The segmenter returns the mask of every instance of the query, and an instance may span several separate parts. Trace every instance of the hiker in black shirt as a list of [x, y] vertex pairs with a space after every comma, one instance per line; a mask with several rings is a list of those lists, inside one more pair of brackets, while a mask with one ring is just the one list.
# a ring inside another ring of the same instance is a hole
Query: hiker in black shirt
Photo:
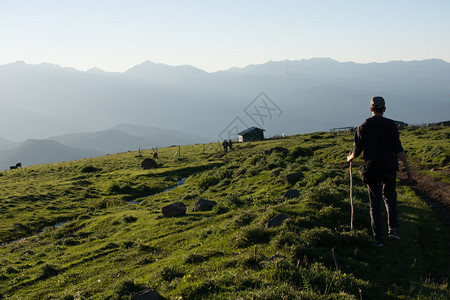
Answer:
[[224, 154], [227, 154], [228, 150], [228, 141], [226, 140], [224, 140], [222, 144], [223, 148]]
[[381, 205], [383, 199], [384, 201], [388, 217], [388, 223], [389, 237], [393, 239], [400, 239], [396, 230], [400, 225], [398, 221], [396, 185], [396, 173], [398, 169], [398, 158], [400, 158], [407, 170], [408, 178], [412, 179], [413, 175], [400, 141], [397, 127], [394, 121], [383, 117], [385, 110], [385, 100], [381, 97], [373, 97], [370, 103], [370, 109], [372, 113], [372, 117], [367, 120], [356, 129], [354, 140], [354, 147], [352, 153], [346, 158], [350, 162], [356, 157], [363, 153], [364, 160], [371, 172], [376, 174], [372, 178], [364, 180], [367, 184], [370, 203], [371, 226], [375, 240], [376, 246], [383, 246], [383, 237], [381, 217]]
[[228, 146], [231, 152], [232, 150], [233, 152], [233, 143], [231, 139], [229, 139], [228, 142]]

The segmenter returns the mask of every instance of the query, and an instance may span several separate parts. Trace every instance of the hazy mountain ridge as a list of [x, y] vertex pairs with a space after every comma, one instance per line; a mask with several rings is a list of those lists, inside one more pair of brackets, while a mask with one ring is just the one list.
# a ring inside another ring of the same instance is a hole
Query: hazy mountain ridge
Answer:
[[0, 169], [7, 169], [11, 166], [19, 162], [21, 163], [23, 167], [32, 165], [52, 163], [94, 157], [102, 155], [103, 153], [88, 149], [75, 148], [69, 147], [55, 141], [47, 140], [38, 140], [30, 139], [11, 149], [0, 151]]
[[146, 149], [161, 147], [166, 147], [172, 145], [182, 145], [208, 142], [208, 139], [174, 130], [169, 130], [147, 126], [141, 126], [126, 124], [120, 124], [110, 129], [98, 132], [84, 133], [76, 133], [53, 137], [49, 138], [71, 147], [89, 148], [104, 153], [115, 153], [133, 150], [138, 150], [139, 148]]
[[420, 61], [358, 64], [353, 62], [338, 62], [328, 58], [317, 58], [293, 61], [273, 61], [262, 64], [209, 73], [190, 66], [170, 66], [149, 62], [145, 62], [122, 73], [112, 73], [94, 69], [85, 72], [50, 64], [32, 65], [17, 63], [0, 66], [0, 106], [10, 106], [7, 111], [0, 110], [1, 121], [0, 136], [15, 141], [28, 138], [46, 138], [72, 132], [92, 132], [101, 131], [121, 123], [138, 124], [163, 128], [176, 128], [215, 140], [232, 120], [239, 116], [249, 126], [256, 125], [245, 116], [244, 109], [263, 90], [284, 112], [281, 117], [264, 124], [268, 136], [283, 132], [289, 134], [326, 130], [341, 126], [356, 126], [369, 115], [368, 102], [373, 95], [385, 95], [387, 102], [387, 117], [415, 124], [441, 121], [447, 119], [450, 108], [447, 84], [450, 80], [450, 63], [436, 59]]
[[172, 145], [183, 145], [208, 142], [207, 139], [175, 130], [169, 130], [153, 127], [122, 124], [110, 129], [96, 132], [75, 133], [52, 137], [45, 140], [28, 140], [22, 143], [17, 143], [0, 138], [0, 169], [6, 169], [20, 161], [24, 167], [39, 164], [58, 162], [98, 156], [141, 149], [146, 149], [166, 147]]
[[159, 63], [155, 63], [150, 61], [146, 61], [129, 69], [123, 73], [126, 77], [131, 78], [138, 79], [144, 81], [161, 83], [168, 82], [168, 83], [177, 81], [184, 78], [204, 76], [208, 74], [207, 72], [199, 69], [192, 66], [187, 65], [177, 66], [171, 66]]
[[0, 150], [2, 150], [6, 149], [11, 148], [17, 145], [17, 143], [6, 139], [0, 138]]

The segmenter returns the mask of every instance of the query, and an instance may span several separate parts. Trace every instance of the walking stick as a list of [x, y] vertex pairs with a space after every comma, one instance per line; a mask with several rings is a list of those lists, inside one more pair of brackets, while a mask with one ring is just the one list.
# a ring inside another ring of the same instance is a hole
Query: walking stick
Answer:
[[353, 185], [352, 174], [352, 163], [351, 160], [349, 165], [350, 175], [350, 192], [351, 210], [351, 222], [350, 227], [351, 225], [351, 232], [353, 229], [353, 217], [354, 213], [353, 200], [352, 190]]

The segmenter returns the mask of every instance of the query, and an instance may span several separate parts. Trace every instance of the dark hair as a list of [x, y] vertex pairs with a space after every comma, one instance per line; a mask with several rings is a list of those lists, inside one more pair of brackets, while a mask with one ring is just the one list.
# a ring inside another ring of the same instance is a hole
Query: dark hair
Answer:
[[373, 111], [377, 113], [383, 113], [385, 109], [385, 107], [380, 107], [382, 108], [372, 108]]

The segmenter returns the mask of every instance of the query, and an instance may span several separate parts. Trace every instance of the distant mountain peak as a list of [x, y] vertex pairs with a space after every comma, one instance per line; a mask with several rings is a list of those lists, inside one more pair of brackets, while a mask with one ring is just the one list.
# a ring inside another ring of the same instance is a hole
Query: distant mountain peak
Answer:
[[99, 73], [104, 74], [102, 73], [107, 73], [107, 72], [97, 67], [93, 67], [91, 68], [85, 72], [92, 73]]
[[197, 77], [202, 76], [208, 74], [207, 72], [192, 66], [188, 65], [173, 66], [161, 63], [157, 63], [150, 61], [146, 61], [133, 67], [124, 72], [124, 76], [125, 75], [134, 79], [137, 79], [145, 81], [162, 82], [176, 82], [182, 78], [193, 77]]
[[154, 62], [149, 60], [148, 60], [129, 68], [126, 72], [133, 69], [138, 68], [158, 68], [177, 69], [188, 69], [200, 71], [206, 73], [206, 71], [204, 71], [191, 65], [171, 65], [163, 63]]

